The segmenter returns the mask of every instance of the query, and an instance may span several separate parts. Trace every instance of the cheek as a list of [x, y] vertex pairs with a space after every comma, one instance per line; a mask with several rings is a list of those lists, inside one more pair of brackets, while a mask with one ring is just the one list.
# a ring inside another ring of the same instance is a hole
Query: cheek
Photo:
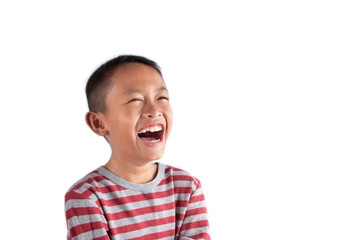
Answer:
[[138, 120], [137, 119], [141, 114], [141, 108], [139, 107], [133, 107], [135, 108], [130, 108], [125, 110], [119, 117], [126, 118], [124, 119], [129, 119], [130, 121], [134, 121], [134, 119]]
[[112, 120], [113, 124], [120, 132], [120, 130], [123, 132], [125, 128], [127, 133], [134, 130], [139, 116], [139, 111], [138, 111], [134, 109], [123, 109], [122, 111], [118, 111], [114, 118]]
[[165, 117], [167, 122], [167, 132], [169, 133], [171, 129], [172, 126], [173, 116], [172, 110], [169, 104], [164, 110]]
[[119, 123], [116, 130], [118, 134], [117, 135], [119, 144], [126, 149], [130, 149], [133, 147], [133, 143], [136, 139], [136, 126], [138, 119], [138, 114], [134, 113], [134, 111], [125, 111], [118, 115], [118, 123]]

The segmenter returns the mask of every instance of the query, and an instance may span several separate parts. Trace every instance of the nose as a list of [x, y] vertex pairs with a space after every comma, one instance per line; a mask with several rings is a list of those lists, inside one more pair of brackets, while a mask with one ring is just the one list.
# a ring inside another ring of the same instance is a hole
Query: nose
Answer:
[[154, 103], [147, 103], [144, 108], [144, 110], [142, 114], [143, 117], [148, 118], [155, 118], [161, 116], [161, 112], [159, 106], [158, 106]]

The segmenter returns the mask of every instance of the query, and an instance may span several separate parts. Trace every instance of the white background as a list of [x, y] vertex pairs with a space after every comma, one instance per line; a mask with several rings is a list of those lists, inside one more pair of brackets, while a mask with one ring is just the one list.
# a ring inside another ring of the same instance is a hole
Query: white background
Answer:
[[162, 162], [187, 170], [202, 181], [207, 202], [213, 240], [236, 239], [256, 240], [265, 239], [360, 239], [360, 163], [360, 110], [360, 71], [360, 10], [358, 1], [167, 1], [88, 1], [1, 1], [0, 6], [1, 43], [0, 47], [1, 161], [1, 239], [66, 239], [64, 194], [75, 181], [106, 162], [110, 156], [110, 149], [105, 140], [92, 133], [85, 123], [84, 118], [87, 108], [84, 88], [88, 77], [101, 63], [120, 54], [138, 54], [151, 58], [160, 64], [170, 93], [174, 116], [174, 125]]

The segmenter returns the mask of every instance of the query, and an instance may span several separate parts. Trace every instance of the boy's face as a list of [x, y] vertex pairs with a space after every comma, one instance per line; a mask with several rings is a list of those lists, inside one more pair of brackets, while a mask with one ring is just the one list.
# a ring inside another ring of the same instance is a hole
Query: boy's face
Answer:
[[122, 160], [131, 161], [135, 163], [142, 164], [161, 158], [165, 149], [165, 144], [170, 132], [172, 124], [172, 112], [169, 101], [169, 96], [162, 78], [156, 70], [149, 66], [139, 63], [129, 63], [118, 68], [113, 74], [111, 78], [111, 88], [108, 92], [106, 100], [107, 111], [104, 115], [104, 124], [109, 133], [107, 136], [112, 149], [112, 156]]

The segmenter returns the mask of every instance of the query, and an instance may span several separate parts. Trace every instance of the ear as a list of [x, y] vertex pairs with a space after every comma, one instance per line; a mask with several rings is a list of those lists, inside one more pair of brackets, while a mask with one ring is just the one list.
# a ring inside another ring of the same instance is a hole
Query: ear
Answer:
[[87, 112], [85, 118], [87, 124], [93, 132], [95, 132], [97, 135], [102, 136], [108, 135], [109, 131], [106, 128], [104, 123], [103, 122], [100, 114], [96, 112]]

